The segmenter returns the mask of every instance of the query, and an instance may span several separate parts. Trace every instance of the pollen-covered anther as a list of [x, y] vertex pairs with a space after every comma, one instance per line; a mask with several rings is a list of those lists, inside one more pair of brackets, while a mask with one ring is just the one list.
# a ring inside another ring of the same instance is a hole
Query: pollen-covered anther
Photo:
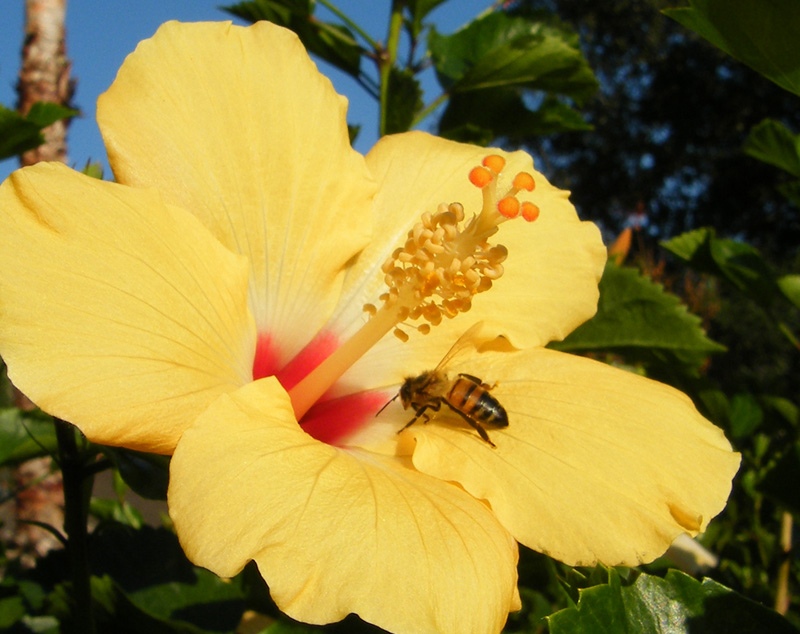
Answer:
[[500, 214], [506, 218], [514, 218], [519, 215], [521, 206], [519, 201], [513, 196], [507, 196], [499, 201], [497, 204], [497, 209]]
[[539, 207], [533, 203], [529, 202], [524, 202], [522, 205], [522, 216], [526, 221], [531, 222], [535, 221], [538, 217], [540, 213]]
[[496, 174], [500, 174], [505, 166], [505, 159], [498, 155], [487, 155], [482, 161], [482, 165], [484, 166]]
[[533, 191], [535, 188], [535, 181], [532, 175], [526, 172], [520, 172], [515, 177], [513, 181], [513, 189], [519, 191], [523, 190], [528, 191]]
[[494, 179], [494, 178], [490, 170], [484, 167], [474, 167], [469, 174], [469, 181], [475, 186], [482, 189], [488, 186]]

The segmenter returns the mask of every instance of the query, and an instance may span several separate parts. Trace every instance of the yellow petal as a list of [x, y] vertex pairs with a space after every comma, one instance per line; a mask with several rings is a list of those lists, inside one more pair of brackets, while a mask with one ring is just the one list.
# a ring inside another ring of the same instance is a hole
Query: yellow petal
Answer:
[[[487, 500], [500, 520], [521, 543], [571, 565], [632, 565], [653, 560], [681, 533], [698, 534], [724, 508], [740, 460], [720, 430], [703, 418], [685, 395], [665, 385], [591, 360], [542, 349], [508, 353], [484, 353], [453, 369], [499, 384], [491, 393], [508, 411], [509, 427], [487, 430], [496, 450], [480, 439], [476, 432], [451, 411], [428, 424], [417, 423], [406, 431], [417, 440], [412, 462], [421, 471], [460, 484], [477, 498]], [[397, 409], [388, 415], [405, 420]]]
[[214, 403], [183, 436], [172, 460], [169, 495], [170, 512], [182, 545], [190, 560], [223, 576], [236, 575], [250, 558], [255, 560], [279, 608], [295, 619], [318, 624], [336, 621], [353, 612], [370, 622], [395, 633], [499, 633], [509, 610], [519, 607], [516, 591], [516, 545], [487, 508], [458, 487], [418, 473], [407, 464], [363, 452], [341, 450], [313, 440], [297, 426], [288, 397], [273, 377], [254, 382]]
[[468, 217], [481, 209], [482, 193], [468, 181], [468, 173], [489, 153], [501, 154], [507, 161], [504, 174], [511, 178], [522, 170], [534, 175], [537, 187], [528, 197], [542, 210], [538, 220], [530, 224], [520, 218], [503, 224], [492, 241], [508, 246], [509, 256], [504, 263], [505, 273], [490, 290], [475, 297], [471, 311], [435, 328], [445, 340], [453, 341], [471, 324], [483, 319], [487, 326], [505, 334], [517, 347], [529, 347], [561, 339], [596, 312], [598, 285], [607, 255], [596, 225], [579, 220], [566, 192], [553, 187], [542, 175], [534, 171], [532, 159], [524, 152], [508, 152], [452, 142], [420, 132], [383, 137], [367, 156], [367, 162], [380, 187], [374, 206], [375, 237], [348, 274], [341, 306], [350, 306], [351, 314], [342, 309], [337, 312], [338, 330], [348, 332], [361, 317], [354, 311], [367, 303], [377, 303], [377, 297], [385, 290], [380, 267], [393, 250], [405, 243], [407, 232], [425, 211], [433, 212], [440, 203], [462, 202]]
[[166, 205], [155, 191], [137, 190], [83, 176], [59, 164], [41, 164], [15, 172], [0, 188], [0, 314], [0, 349], [13, 382], [45, 411], [75, 423], [93, 442], [170, 453], [183, 429], [220, 394], [251, 380], [256, 331], [246, 304], [247, 271], [244, 259], [227, 251], [188, 212]]
[[280, 342], [283, 361], [288, 359], [317, 332], [338, 300], [344, 265], [364, 246], [371, 233], [370, 205], [374, 187], [361, 155], [351, 149], [346, 124], [346, 100], [335, 93], [329, 81], [316, 70], [295, 34], [265, 21], [244, 28], [224, 23], [180, 24], [173, 22], [163, 25], [152, 39], [142, 42], [126, 60], [111, 88], [98, 101], [98, 117], [116, 179], [128, 185], [159, 187], [167, 200], [194, 213], [225, 246], [250, 258], [250, 301], [259, 331]]

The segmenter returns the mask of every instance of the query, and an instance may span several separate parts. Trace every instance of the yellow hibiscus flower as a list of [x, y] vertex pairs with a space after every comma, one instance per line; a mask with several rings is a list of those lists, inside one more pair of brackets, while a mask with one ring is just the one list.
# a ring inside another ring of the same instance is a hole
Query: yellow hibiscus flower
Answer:
[[[697, 534], [724, 507], [739, 460], [720, 431], [699, 415], [686, 396], [664, 385], [592, 361], [543, 349], [593, 315], [606, 254], [595, 226], [579, 220], [566, 195], [534, 170], [530, 156], [457, 144], [417, 132], [383, 138], [365, 158], [349, 147], [344, 100], [317, 71], [294, 34], [266, 22], [251, 26], [167, 23], [130, 55], [97, 109], [117, 184], [93, 180], [58, 164], [42, 164], [15, 172], [0, 188], [0, 349], [14, 383], [44, 410], [70, 421], [96, 442], [173, 455], [168, 502], [176, 530], [189, 559], [225, 577], [255, 560], [278, 606], [293, 618], [312, 623], [329, 623], [352, 613], [393, 632], [496, 633], [520, 603], [516, 587], [517, 541], [571, 564], [633, 564], [654, 559], [681, 533]], [[446, 404], [401, 432], [414, 414], [395, 401], [376, 417], [407, 377], [432, 369], [462, 332], [482, 321], [450, 372], [477, 376], [508, 413], [508, 427], [488, 429], [488, 442]]]

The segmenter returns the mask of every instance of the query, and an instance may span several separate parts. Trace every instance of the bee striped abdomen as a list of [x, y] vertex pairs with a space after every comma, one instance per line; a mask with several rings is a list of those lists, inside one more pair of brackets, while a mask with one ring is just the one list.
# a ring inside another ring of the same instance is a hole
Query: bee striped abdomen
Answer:
[[496, 427], [508, 427], [508, 419], [506, 411], [496, 398], [491, 395], [486, 386], [478, 382], [472, 376], [459, 375], [453, 384], [447, 396], [448, 403], [458, 411], [480, 423]]

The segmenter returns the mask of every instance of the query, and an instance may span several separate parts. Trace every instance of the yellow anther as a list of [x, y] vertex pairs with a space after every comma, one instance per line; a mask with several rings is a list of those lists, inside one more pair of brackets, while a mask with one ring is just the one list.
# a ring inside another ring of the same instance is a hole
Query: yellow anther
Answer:
[[448, 205], [448, 211], [453, 214], [458, 222], [464, 221], [465, 216], [463, 204], [455, 202]]
[[493, 280], [498, 279], [503, 275], [504, 269], [502, 265], [498, 263], [492, 266], [488, 266], [484, 269], [483, 273], [484, 277]]
[[520, 213], [520, 203], [514, 196], [509, 196], [504, 198], [497, 203], [497, 209], [500, 214], [506, 218], [515, 218]]
[[531, 222], [535, 221], [538, 217], [540, 212], [539, 208], [534, 204], [530, 202], [524, 202], [522, 205], [522, 216], [526, 221]]
[[440, 228], [445, 229], [454, 225], [457, 224], [458, 221], [455, 215], [448, 209], [446, 209], [437, 216], [437, 221]]
[[423, 246], [424, 249], [434, 254], [444, 253], [445, 247], [432, 241], [433, 240], [427, 240]]
[[404, 343], [408, 341], [409, 337], [409, 335], [403, 331], [398, 328], [393, 329], [393, 334]]
[[482, 167], [474, 167], [469, 174], [469, 179], [471, 183], [477, 187], [482, 189], [488, 186], [492, 182], [493, 178], [492, 174], [489, 169]]
[[487, 254], [487, 258], [490, 262], [495, 263], [501, 263], [507, 259], [508, 255], [508, 251], [506, 247], [502, 245], [496, 245], [491, 248]]
[[533, 191], [535, 187], [535, 183], [534, 179], [532, 175], [526, 172], [521, 172], [514, 177], [513, 185], [514, 189], [519, 190]]
[[371, 316], [374, 316], [377, 312], [377, 308], [372, 304], [368, 303], [363, 305], [363, 311], [367, 313]]
[[496, 174], [500, 174], [505, 166], [505, 160], [501, 156], [497, 155], [488, 155], [483, 159], [482, 164]]

